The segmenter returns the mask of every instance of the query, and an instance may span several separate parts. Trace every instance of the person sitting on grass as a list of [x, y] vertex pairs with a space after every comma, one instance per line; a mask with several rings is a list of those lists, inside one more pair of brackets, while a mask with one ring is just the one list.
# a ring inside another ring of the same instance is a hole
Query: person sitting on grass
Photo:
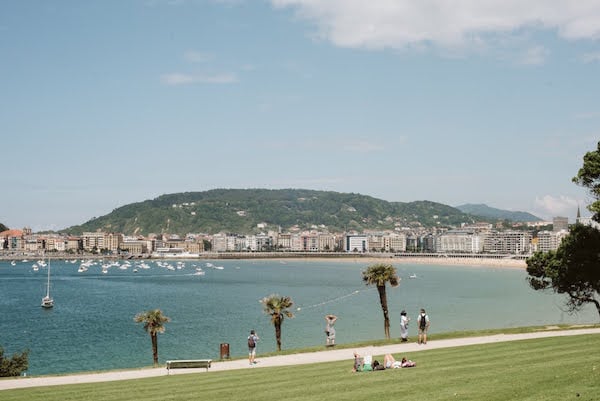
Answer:
[[363, 362], [362, 371], [372, 371], [372, 355], [365, 355], [363, 359]]
[[363, 359], [355, 350], [354, 355], [354, 364], [352, 372], [358, 372], [362, 371], [363, 365]]

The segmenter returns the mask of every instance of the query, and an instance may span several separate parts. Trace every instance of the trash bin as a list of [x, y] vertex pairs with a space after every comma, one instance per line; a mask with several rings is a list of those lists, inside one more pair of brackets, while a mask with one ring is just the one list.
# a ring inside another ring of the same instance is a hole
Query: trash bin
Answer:
[[221, 343], [220, 346], [220, 358], [221, 360], [226, 359], [230, 359], [229, 343]]

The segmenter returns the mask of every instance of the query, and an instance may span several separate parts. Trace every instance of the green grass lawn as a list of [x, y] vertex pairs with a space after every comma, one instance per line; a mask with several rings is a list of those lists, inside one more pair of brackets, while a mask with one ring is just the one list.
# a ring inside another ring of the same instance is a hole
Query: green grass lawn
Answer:
[[[231, 371], [166, 376], [144, 379], [103, 383], [45, 387], [0, 391], [1, 401], [24, 400], [63, 401], [72, 400], [96, 400], [100, 401], [127, 400], [229, 400], [233, 401], [270, 400], [310, 400], [314, 401], [351, 400], [429, 400], [600, 400], [600, 335], [578, 335], [422, 351], [395, 355], [396, 359], [406, 356], [417, 362], [417, 367], [370, 372], [352, 373], [351, 351], [347, 361], [273, 368], [253, 368]], [[383, 360], [383, 356], [375, 354], [374, 359]]]

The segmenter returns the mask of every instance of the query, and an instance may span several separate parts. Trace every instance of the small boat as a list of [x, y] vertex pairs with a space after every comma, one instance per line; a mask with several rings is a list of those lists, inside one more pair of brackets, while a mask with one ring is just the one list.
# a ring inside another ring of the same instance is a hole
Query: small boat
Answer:
[[78, 272], [80, 273], [88, 271], [88, 267], [83, 264], [78, 268]]
[[39, 269], [38, 265], [37, 265], [35, 262], [32, 266], [33, 271], [38, 271]]
[[54, 301], [52, 297], [50, 295], [50, 264], [48, 261], [47, 268], [47, 290], [46, 295], [42, 298], [41, 305], [44, 308], [48, 309], [53, 307], [54, 305]]
[[11, 261], [11, 265], [14, 266], [16, 265], [16, 261], [12, 260], [14, 261]]
[[416, 279], [417, 277], [417, 275], [413, 273], [413, 275], [412, 273], [409, 277], [409, 279]]

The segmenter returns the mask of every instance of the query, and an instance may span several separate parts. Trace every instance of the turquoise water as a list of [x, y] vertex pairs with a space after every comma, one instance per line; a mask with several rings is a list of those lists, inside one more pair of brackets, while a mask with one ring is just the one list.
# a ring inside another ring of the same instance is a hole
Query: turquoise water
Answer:
[[[77, 273], [79, 264], [53, 260], [51, 292], [56, 306], [48, 311], [40, 307], [41, 298], [45, 294], [46, 270], [32, 271], [31, 262], [18, 261], [15, 267], [7, 261], [0, 261], [0, 344], [8, 355], [30, 348], [30, 367], [28, 371], [30, 375], [142, 367], [153, 364], [149, 335], [133, 319], [136, 314], [149, 309], [159, 308], [173, 320], [167, 324], [165, 333], [159, 335], [159, 358], [161, 363], [168, 359], [219, 358], [220, 343], [229, 343], [232, 357], [246, 354], [246, 338], [250, 329], [256, 329], [261, 339], [257, 353], [275, 350], [274, 329], [261, 307], [260, 299], [273, 293], [290, 296], [294, 301], [295, 319], [286, 319], [283, 325], [283, 349], [289, 349], [324, 344], [325, 313], [335, 313], [338, 317], [336, 328], [338, 343], [383, 338], [383, 321], [377, 291], [362, 284], [361, 272], [368, 264], [349, 261], [263, 261], [230, 260], [210, 262], [224, 269], [207, 268], [204, 261], [186, 261], [184, 268], [171, 270], [147, 260], [150, 269], [126, 270], [113, 267], [104, 275], [100, 265], [91, 266], [86, 273]], [[525, 270], [482, 267], [418, 265], [396, 264], [402, 285], [387, 290], [392, 321], [392, 336], [399, 337], [399, 312], [405, 308], [412, 319], [410, 334], [416, 335], [416, 316], [420, 307], [426, 308], [431, 319], [431, 339], [436, 333], [460, 330], [511, 327], [560, 323], [596, 323], [599, 317], [592, 306], [574, 316], [563, 312], [563, 297], [533, 291], [527, 286]], [[195, 265], [202, 266], [205, 276], [195, 275]], [[414, 273], [417, 279], [408, 279]]]

